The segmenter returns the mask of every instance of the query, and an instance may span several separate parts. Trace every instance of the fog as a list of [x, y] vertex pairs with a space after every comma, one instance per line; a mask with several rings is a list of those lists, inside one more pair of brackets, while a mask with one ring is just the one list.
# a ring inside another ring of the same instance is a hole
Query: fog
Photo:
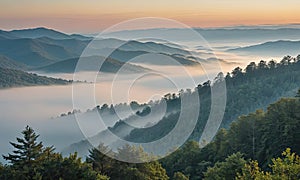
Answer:
[[[216, 51], [216, 56], [227, 61], [212, 61], [205, 63], [200, 66], [188, 67], [148, 65], [142, 65], [153, 70], [147, 74], [119, 74], [117, 75], [105, 73], [99, 73], [95, 84], [91, 82], [85, 83], [78, 83], [62, 86], [48, 86], [28, 87], [4, 89], [0, 90], [0, 96], [1, 132], [0, 141], [1, 145], [0, 154], [6, 154], [12, 150], [9, 141], [16, 142], [15, 137], [20, 137], [22, 131], [26, 125], [33, 127], [40, 136], [39, 140], [43, 141], [45, 145], [54, 145], [59, 151], [71, 144], [95, 135], [108, 126], [112, 126], [119, 118], [107, 116], [102, 117], [105, 121], [105, 126], [99, 124], [99, 117], [93, 113], [80, 114], [86, 121], [79, 126], [77, 121], [74, 115], [56, 118], [61, 114], [74, 110], [72, 98], [77, 95], [80, 106], [75, 108], [84, 112], [88, 109], [93, 109], [96, 105], [109, 104], [128, 103], [132, 101], [137, 101], [142, 104], [151, 100], [157, 100], [167, 93], [178, 93], [179, 89], [193, 88], [197, 85], [215, 77], [220, 71], [229, 72], [236, 66], [244, 67], [248, 62], [261, 60], [250, 57], [243, 57], [231, 54]], [[41, 74], [44, 75], [68, 79], [72, 79], [74, 74]], [[82, 81], [85, 81], [84, 77], [90, 73], [86, 72], [81, 72]], [[90, 130], [90, 133], [83, 135], [81, 128]], [[126, 111], [122, 118], [128, 116], [133, 112]], [[94, 101], [91, 101], [91, 97], [94, 97]], [[0, 160], [3, 162], [2, 155]]]

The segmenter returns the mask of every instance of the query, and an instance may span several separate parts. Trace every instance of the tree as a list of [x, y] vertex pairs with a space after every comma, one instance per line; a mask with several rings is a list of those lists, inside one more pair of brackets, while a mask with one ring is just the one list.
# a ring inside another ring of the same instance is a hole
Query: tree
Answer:
[[242, 71], [243, 70], [239, 67], [238, 67], [234, 69], [231, 74], [232, 74], [232, 77], [238, 77], [243, 74]]
[[245, 69], [246, 73], [251, 73], [256, 70], [256, 66], [255, 62], [252, 62], [248, 65], [247, 66]]
[[195, 177], [200, 178], [202, 175], [202, 171], [198, 170], [203, 168], [204, 163], [201, 163], [201, 162], [199, 154], [200, 152], [199, 143], [195, 141], [189, 141], [184, 144], [184, 145], [168, 156], [161, 160], [163, 167], [165, 167], [167, 171], [169, 176], [172, 177], [176, 174], [174, 173], [180, 172], [190, 177], [190, 179], [197, 178]]
[[268, 62], [268, 67], [271, 69], [275, 69], [276, 68], [276, 64], [277, 64], [275, 60], [272, 60]]
[[297, 55], [296, 59], [298, 63], [300, 60], [300, 54], [298, 55]]
[[86, 179], [93, 180], [97, 179], [100, 180], [109, 179], [105, 176], [101, 175], [92, 169], [92, 166], [89, 164], [81, 161], [81, 159], [77, 157], [77, 154], [72, 154], [68, 157], [63, 158], [61, 154], [54, 152], [54, 147], [44, 147], [42, 142], [37, 142], [38, 134], [37, 136], [33, 129], [28, 126], [26, 126], [25, 130], [21, 133], [25, 136], [22, 138], [17, 138], [17, 143], [9, 142], [15, 149], [12, 154], [8, 154], [8, 156], [3, 156], [5, 160], [9, 161], [10, 165], [0, 168], [0, 179], [67, 179]]
[[176, 172], [175, 174], [174, 172], [173, 180], [189, 180], [189, 178], [184, 175], [184, 174], [180, 172]]
[[161, 165], [158, 161], [154, 161], [142, 163], [129, 163], [132, 162], [141, 162], [141, 160], [145, 161], [150, 160], [151, 157], [146, 153], [143, 151], [142, 147], [137, 147], [126, 145], [125, 146], [119, 149], [118, 148], [118, 153], [116, 155], [118, 160], [119, 159], [125, 160], [128, 162], [124, 162], [116, 161], [115, 160], [114, 169], [118, 170], [118, 173], [113, 173], [119, 177], [117, 178], [128, 179], [145, 179], [150, 180], [154, 179], [165, 180], [169, 179], [169, 178], [166, 173], [166, 171]]
[[[26, 126], [25, 130], [21, 133], [25, 136], [22, 138], [16, 138], [18, 143], [16, 143], [10, 142], [10, 143], [15, 149], [12, 154], [8, 154], [8, 156], [3, 156], [4, 159], [8, 161], [13, 165], [13, 169], [16, 169], [17, 172], [23, 176], [28, 178], [31, 179], [36, 176], [36, 172], [38, 169], [38, 162], [40, 157], [42, 156], [44, 148], [43, 147], [42, 142], [37, 142], [37, 138], [40, 136], [36, 134], [33, 129], [28, 126]], [[54, 148], [49, 148], [52, 149]]]
[[212, 167], [208, 168], [208, 169], [204, 174], [204, 179], [209, 180], [222, 179], [226, 180], [229, 179], [233, 179], [236, 177], [237, 173], [241, 172], [246, 162], [246, 161], [242, 156], [242, 154], [238, 152], [238, 153], [233, 154], [226, 158], [224, 162], [218, 162]]
[[263, 60], [261, 60], [258, 64], [258, 69], [264, 69], [268, 68], [267, 62]]
[[299, 89], [295, 97], [300, 98], [300, 89]]
[[[113, 153], [109, 148], [101, 144], [98, 149], [94, 149], [90, 151], [90, 155], [87, 159], [87, 162], [92, 164], [93, 168], [98, 172], [106, 175], [113, 179], [122, 179], [126, 180], [135, 179], [144, 179], [148, 180], [157, 179], [164, 180], [169, 179], [167, 175], [165, 170], [158, 161], [147, 162], [143, 163], [130, 163], [133, 162], [141, 162], [141, 160], [149, 160], [149, 155], [143, 151], [142, 147], [134, 147], [126, 145], [121, 148], [119, 148], [117, 153]], [[128, 162], [123, 162], [116, 160], [117, 159], [126, 161]], [[110, 157], [106, 156], [110, 152]], [[102, 152], [108, 152], [104, 154]], [[115, 159], [111, 157], [117, 157]]]
[[274, 158], [273, 157], [272, 162], [273, 163], [268, 166], [271, 168], [271, 172], [263, 172], [259, 166], [257, 161], [252, 161], [244, 166], [244, 167], [241, 174], [240, 173], [238, 174], [236, 179], [244, 180], [255, 179], [280, 179], [285, 180], [296, 179], [300, 179], [300, 157], [294, 153], [291, 153], [291, 149], [287, 148], [282, 154], [283, 158]]
[[115, 168], [113, 166], [115, 160], [112, 158], [111, 157], [113, 156], [113, 152], [106, 146], [102, 143], [98, 146], [99, 147], [88, 151], [90, 153], [86, 160], [87, 162], [92, 164], [93, 169], [102, 174], [104, 174], [110, 176], [111, 176], [113, 169], [111, 168]]

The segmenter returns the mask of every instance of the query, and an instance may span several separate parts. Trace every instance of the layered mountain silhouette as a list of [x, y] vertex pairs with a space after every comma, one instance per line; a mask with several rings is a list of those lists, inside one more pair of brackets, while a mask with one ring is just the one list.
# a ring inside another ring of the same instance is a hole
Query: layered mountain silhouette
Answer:
[[9, 35], [10, 34], [16, 37], [23, 38], [35, 38], [46, 37], [54, 39], [69, 39], [74, 38], [84, 40], [91, 39], [91, 37], [88, 37], [77, 34], [68, 35], [64, 33], [52, 29], [48, 29], [43, 27], [39, 27], [39, 28], [26, 29], [16, 30], [9, 31]]
[[228, 50], [230, 52], [239, 53], [247, 55], [249, 55], [264, 56], [272, 54], [274, 56], [283, 56], [288, 54], [291, 55], [295, 56], [295, 55], [299, 54], [300, 50], [300, 41], [295, 41], [281, 40], [279, 41], [275, 41], [267, 42], [260, 44], [243, 47], [236, 48]]
[[[71, 73], [75, 68], [76, 59], [80, 57], [86, 47], [91, 42], [92, 38], [76, 34], [69, 35], [55, 30], [44, 28], [35, 28], [33, 29], [28, 29], [8, 31], [0, 31], [0, 45], [1, 67], [7, 68], [27, 70], [40, 70], [51, 73], [60, 72], [66, 72]], [[108, 56], [108, 62], [102, 67], [103, 72], [114, 72], [127, 62], [136, 57], [147, 54], [159, 54], [174, 59], [183, 65], [199, 65], [196, 61], [187, 57], [192, 55], [192, 52], [175, 46], [169, 46], [161, 43], [151, 42], [127, 41], [111, 38], [103, 39], [97, 38], [92, 42], [92, 46], [88, 50], [88, 56]], [[146, 69], [139, 66], [131, 65], [127, 65], [128, 72], [140, 72]], [[150, 58], [145, 60], [147, 64], [169, 65], [167, 63], [156, 63], [159, 61]]]

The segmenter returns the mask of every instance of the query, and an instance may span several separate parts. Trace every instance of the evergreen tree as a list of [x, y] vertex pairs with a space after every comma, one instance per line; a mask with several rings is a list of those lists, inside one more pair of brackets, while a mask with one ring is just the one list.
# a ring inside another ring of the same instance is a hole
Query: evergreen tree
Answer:
[[42, 142], [37, 142], [39, 135], [36, 134], [33, 129], [28, 126], [27, 125], [25, 129], [22, 133], [24, 137], [22, 138], [17, 138], [17, 143], [9, 142], [15, 149], [12, 154], [7, 155], [2, 157], [10, 163], [10, 164], [4, 167], [0, 167], [0, 179], [23, 179], [33, 180], [36, 179], [73, 179], [71, 180], [81, 179], [96, 180], [94, 179], [103, 180], [109, 179], [107, 177], [102, 175], [98, 173], [92, 169], [92, 165], [81, 161], [81, 159], [77, 157], [77, 154], [72, 154], [68, 157], [63, 158], [60, 153], [55, 153], [53, 147], [44, 147]]
[[212, 167], [208, 168], [208, 169], [204, 174], [205, 178], [203, 179], [208, 180], [212, 180], [221, 179], [225, 180], [230, 179], [234, 179], [239, 171], [240, 173], [246, 162], [247, 161], [243, 158], [241, 153], [235, 153], [237, 154], [233, 154], [226, 158], [224, 162], [218, 162]]
[[[112, 173], [114, 167], [112, 166], [114, 165], [116, 160], [112, 158], [110, 158], [114, 156], [114, 154], [108, 147], [103, 144], [100, 144], [98, 147], [88, 151], [90, 153], [86, 160], [87, 162], [92, 164], [93, 169], [102, 174], [104, 174], [110, 176]], [[105, 154], [101, 153], [104, 152]]]
[[300, 98], [300, 89], [299, 89], [295, 97]]
[[189, 180], [189, 178], [184, 175], [184, 174], [180, 172], [176, 172], [175, 174], [174, 172], [173, 180]]
[[39, 158], [42, 156], [44, 148], [43, 147], [42, 142], [37, 142], [37, 138], [40, 136], [36, 134], [33, 129], [28, 126], [27, 125], [25, 129], [22, 133], [24, 137], [22, 138], [15, 138], [17, 139], [17, 143], [10, 142], [10, 143], [15, 149], [13, 152], [13, 154], [9, 154], [6, 156], [3, 155], [3, 158], [8, 161], [12, 164], [13, 170], [14, 168], [20, 177], [24, 176], [24, 178], [28, 179], [32, 179], [37, 176]]
[[[117, 154], [110, 152], [112, 151], [102, 144], [97, 148], [101, 149], [94, 149], [90, 151], [90, 155], [87, 159], [87, 162], [91, 163], [95, 170], [110, 177], [112, 179], [120, 179], [124, 180], [139, 179], [143, 179], [150, 180], [154, 179], [164, 180], [169, 179], [167, 175], [165, 170], [158, 161], [147, 162], [143, 163], [130, 163], [133, 162], [139, 162], [142, 160], [149, 160], [149, 155], [143, 151], [142, 147], [133, 147], [126, 145], [118, 150]], [[122, 162], [114, 159], [102, 153], [103, 152], [111, 153], [110, 155], [118, 159], [122, 160], [126, 160], [129, 162]]]

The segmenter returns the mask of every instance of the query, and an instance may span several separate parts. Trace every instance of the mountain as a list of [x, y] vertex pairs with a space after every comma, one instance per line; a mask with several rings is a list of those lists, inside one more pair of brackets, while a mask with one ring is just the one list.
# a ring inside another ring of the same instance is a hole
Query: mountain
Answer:
[[128, 51], [143, 51], [157, 53], [164, 53], [172, 55], [172, 54], [191, 55], [191, 54], [189, 51], [182, 49], [168, 46], [160, 43], [150, 42], [144, 42], [132, 41], [128, 41], [128, 42], [119, 47], [118, 49]]
[[162, 52], [160, 53], [141, 51], [126, 51], [118, 49], [115, 49], [110, 55], [111, 58], [116, 59], [122, 62], [127, 62], [135, 58], [139, 58], [138, 62], [143, 64], [143, 63], [147, 64], [158, 65], [175, 65], [175, 63], [171, 64], [168, 62], [170, 61], [164, 61], [164, 58], [173, 59], [180, 63], [180, 64], [188, 66], [192, 66], [199, 65], [199, 61], [203, 61], [203, 59], [198, 59], [187, 56], [186, 56], [179, 54], [167, 54]]
[[[117, 51], [115, 50], [130, 52], [137, 52], [144, 53], [142, 52], [155, 53], [163, 53], [171, 55], [173, 54], [190, 55], [193, 53], [189, 51], [178, 47], [169, 46], [162, 43], [158, 43], [150, 41], [144, 42], [134, 41], [136, 40], [126, 41], [122, 40], [113, 38], [107, 38], [105, 39], [94, 39], [91, 45], [90, 49], [101, 50], [106, 50], [102, 52], [106, 54], [104, 55], [108, 55], [105, 53]], [[96, 55], [101, 55], [101, 52], [97, 52], [100, 53]]]
[[229, 45], [233, 46], [244, 44], [248, 44], [261, 43], [269, 41], [280, 40], [298, 40], [300, 36], [299, 26], [295, 27], [284, 27], [268, 28], [264, 27], [244, 28], [235, 27], [229, 28], [195, 28], [191, 29], [187, 28], [170, 28], [156, 29], [134, 30], [130, 30], [111, 32], [104, 35], [108, 38], [131, 39], [142, 39], [146, 37], [150, 37], [158, 39], [162, 39], [174, 42], [185, 45], [193, 41], [193, 44], [197, 43], [197, 46], [201, 45], [206, 44], [203, 39], [208, 42], [212, 46]]
[[[40, 38], [34, 39], [39, 41], [41, 41], [40, 42], [53, 45], [63, 47], [66, 51], [74, 53], [77, 57], [79, 57], [90, 41], [88, 40], [70, 39], [54, 39], [46, 37], [42, 37]], [[67, 59], [66, 57], [65, 59]]]
[[0, 67], [2, 68], [15, 69], [24, 70], [28, 67], [25, 64], [17, 62], [5, 56], [1, 55], [0, 56]]
[[74, 39], [83, 40], [91, 40], [94, 38], [92, 37], [86, 36], [79, 34], [71, 34], [70, 37]]
[[51, 78], [43, 76], [39, 76], [35, 74], [27, 73], [23, 71], [10, 69], [5, 69], [0, 67], [0, 88], [20, 87], [27, 86], [49, 85], [65, 85], [71, 82], [72, 81], [68, 81], [60, 79]]
[[63, 39], [78, 38], [80, 39], [85, 37], [81, 35], [75, 35], [71, 36], [66, 34], [52, 29], [48, 29], [43, 27], [39, 27], [37, 28], [27, 29], [15, 30], [9, 31], [10, 34], [17, 37], [22, 38], [31, 38], [33, 39], [42, 37], [46, 37], [54, 39]]
[[13, 39], [17, 38], [17, 37], [6, 31], [0, 30], [0, 39], [4, 38], [7, 39]]
[[279, 41], [265, 42], [265, 43], [249, 46], [237, 48], [232, 49], [228, 50], [229, 52], [245, 54], [246, 55], [252, 55], [263, 56], [272, 54], [272, 56], [283, 56], [288, 54], [293, 56], [297, 55], [300, 51], [300, 41], [291, 41], [281, 40]]
[[[34, 29], [29, 29], [8, 31], [0, 31], [0, 54], [1, 54], [17, 62], [24, 64], [29, 67], [36, 68], [46, 66], [61, 61], [79, 57], [92, 40], [88, 37], [77, 35], [68, 35], [54, 30], [43, 28], [36, 28]], [[149, 53], [163, 54], [172, 58], [174, 58], [181, 63], [185, 65], [192, 65], [196, 63], [183, 56], [190, 56], [192, 52], [175, 47], [168, 46], [164, 44], [152, 42], [125, 41], [117, 39], [109, 38], [107, 39], [97, 39], [93, 40], [92, 45], [87, 51], [91, 52], [90, 56], [94, 55], [101, 56], [108, 55], [107, 52], [113, 52], [109, 56], [114, 59], [125, 62], [135, 57]], [[148, 62], [153, 62], [153, 59]]]
[[43, 40], [39, 39], [33, 39], [24, 38], [20, 39], [0, 39], [0, 53], [16, 61], [32, 67], [42, 66], [53, 63], [58, 61], [78, 56], [78, 53], [75, 51], [71, 51], [61, 46], [53, 44], [47, 43]]
[[[102, 72], [115, 73], [124, 65], [125, 65], [124, 69], [121, 70], [128, 73], [135, 73], [149, 71], [149, 69], [144, 68], [140, 66], [134, 65], [127, 63], [121, 62], [117, 60], [111, 58], [107, 58], [101, 67], [100, 71]], [[79, 58], [71, 58], [73, 59], [69, 59], [65, 60], [52, 64], [43, 67], [32, 69], [35, 71], [39, 71], [51, 73], [74, 73], [77, 64], [79, 60]], [[95, 65], [99, 59], [103, 59], [103, 57], [97, 56], [90, 56], [88, 57], [81, 57], [80, 59], [81, 61], [85, 61], [85, 67], [80, 70], [84, 71], [93, 71], [95, 66]]]

